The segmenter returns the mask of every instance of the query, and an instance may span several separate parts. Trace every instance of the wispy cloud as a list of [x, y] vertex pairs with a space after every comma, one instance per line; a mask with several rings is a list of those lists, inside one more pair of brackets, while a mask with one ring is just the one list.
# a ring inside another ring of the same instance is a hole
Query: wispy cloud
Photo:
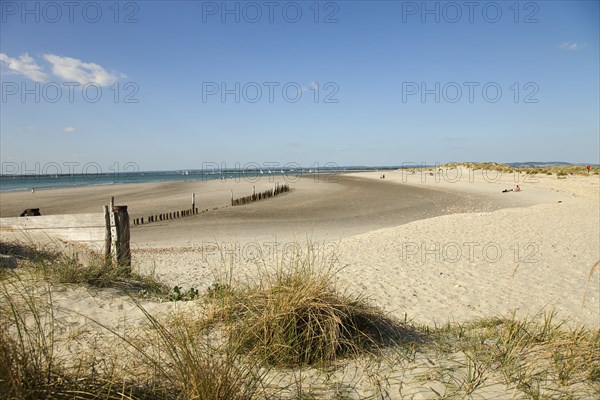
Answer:
[[113, 84], [118, 81], [119, 77], [115, 73], [111, 73], [107, 71], [101, 66], [95, 63], [87, 63], [75, 58], [58, 56], [53, 54], [45, 54], [44, 57], [51, 65], [52, 71], [55, 75], [68, 81], [73, 81], [82, 84], [94, 83], [100, 86], [107, 86]]
[[[85, 62], [76, 58], [59, 56], [54, 54], [44, 54], [44, 59], [50, 64], [52, 72], [56, 76], [70, 82], [76, 82], [83, 85], [90, 83], [96, 84], [100, 86], [108, 86], [113, 84], [121, 78], [125, 78], [126, 75], [108, 71], [100, 65], [92, 62]], [[48, 81], [48, 74], [44, 71], [44, 67], [40, 66], [33, 57], [31, 57], [26, 53], [16, 58], [11, 57], [4, 53], [0, 53], [0, 64], [5, 64], [10, 71], [24, 76], [36, 82], [44, 82]]]
[[73, 127], [69, 126], [64, 128], [64, 132], [69, 133], [75, 133], [76, 129]]
[[26, 53], [21, 55], [17, 58], [13, 58], [3, 53], [0, 53], [0, 62], [6, 64], [9, 69], [15, 73], [23, 75], [36, 82], [42, 82], [46, 81], [46, 75], [42, 69], [35, 61], [35, 60]]
[[564, 42], [560, 44], [560, 48], [564, 50], [571, 51], [578, 51], [588, 46], [587, 45], [586, 43], [568, 42]]

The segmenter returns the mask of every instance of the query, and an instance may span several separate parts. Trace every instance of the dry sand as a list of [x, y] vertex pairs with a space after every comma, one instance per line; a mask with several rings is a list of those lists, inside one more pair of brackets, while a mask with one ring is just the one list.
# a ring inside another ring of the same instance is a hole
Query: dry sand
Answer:
[[[600, 267], [590, 273], [600, 258], [600, 176], [570, 176], [563, 180], [552, 176], [525, 177], [505, 174], [494, 180], [480, 171], [470, 176], [466, 169], [458, 181], [433, 173], [407, 175], [405, 171], [372, 172], [345, 176], [328, 183], [307, 178], [291, 183], [293, 191], [272, 199], [238, 207], [227, 207], [231, 188], [241, 196], [251, 193], [252, 182], [166, 183], [38, 191], [33, 202], [31, 193], [0, 194], [2, 216], [13, 215], [24, 207], [40, 207], [44, 213], [97, 211], [114, 194], [118, 204], [127, 204], [134, 218], [188, 207], [191, 192], [196, 192], [198, 207], [211, 210], [200, 215], [132, 228], [133, 265], [142, 272], [153, 271], [168, 284], [205, 289], [230, 267], [237, 278], [255, 274], [257, 254], [270, 265], [308, 237], [320, 256], [338, 255], [340, 283], [353, 292], [364, 294], [393, 315], [430, 325], [482, 317], [519, 315], [532, 317], [553, 309], [570, 324], [584, 324], [597, 329], [600, 325]], [[66, 286], [54, 288], [53, 301], [57, 309], [56, 318], [67, 328], [69, 352], [112, 346], [92, 320], [113, 328], [122, 334], [137, 332], [148, 321], [130, 297], [116, 290]], [[421, 354], [409, 365], [382, 365], [377, 373], [387, 377], [384, 387], [389, 398], [433, 398], [446, 390], [447, 383], [422, 378], [436, 367], [428, 354]], [[374, 384], [356, 360], [349, 360], [334, 378], [368, 394]], [[142, 306], [154, 316], [177, 310], [188, 314], [198, 312], [194, 302], [166, 302], [142, 301]], [[492, 380], [476, 392], [483, 398], [506, 399], [521, 395], [500, 381]], [[255, 182], [258, 191], [272, 186], [273, 182]], [[519, 183], [523, 191], [501, 193]], [[311, 373], [320, 374], [316, 371], [305, 371], [307, 382]], [[3, 240], [11, 236], [0, 231]]]
[[[290, 182], [293, 191], [276, 198], [238, 207], [227, 207], [232, 187], [236, 197], [249, 194], [254, 184], [259, 191], [273, 186], [266, 178], [258, 182], [186, 182], [142, 184], [38, 191], [34, 193], [0, 193], [1, 216], [11, 216], [27, 207], [41, 207], [43, 213], [88, 212], [101, 209], [111, 195], [116, 196], [117, 204], [128, 204], [132, 218], [189, 207], [192, 192], [197, 193], [197, 207], [210, 211], [200, 215], [131, 228], [135, 268], [147, 272], [152, 270], [169, 284], [204, 289], [215, 281], [215, 271], [233, 261], [235, 275], [252, 274], [256, 253], [272, 261], [297, 241], [303, 242], [308, 238], [324, 253], [338, 252], [342, 268], [340, 278], [351, 290], [366, 294], [377, 304], [396, 315], [429, 324], [516, 312], [531, 315], [555, 307], [559, 318], [600, 327], [600, 270], [589, 276], [590, 270], [600, 258], [600, 203], [599, 176], [570, 176], [564, 180], [551, 176], [502, 175], [496, 181], [494, 173], [468, 172], [465, 168], [459, 180], [453, 171], [447, 175], [409, 174], [404, 171], [375, 172], [335, 177], [335, 183], [313, 177]], [[126, 299], [113, 293], [106, 296], [96, 293], [92, 302], [87, 293], [79, 293], [80, 301], [89, 305], [90, 315], [98, 312], [94, 305], [100, 302], [108, 314], [133, 312]], [[513, 187], [517, 182], [523, 188], [521, 192], [501, 193], [502, 189]], [[221, 250], [227, 254], [228, 262], [221, 263]], [[80, 304], [71, 297], [67, 303]], [[386, 180], [378, 179], [383, 172]]]
[[[352, 281], [352, 276], [361, 275], [359, 287], [374, 298], [381, 306], [398, 314], [406, 313], [411, 318], [424, 323], [443, 322], [449, 319], [462, 321], [478, 317], [509, 314], [516, 310], [519, 316], [536, 316], [555, 307], [559, 319], [600, 327], [600, 281], [598, 269], [590, 276], [593, 267], [600, 259], [600, 177], [569, 176], [565, 181], [549, 176], [528, 177], [524, 175], [505, 174], [493, 180], [483, 171], [477, 171], [471, 179], [465, 169], [462, 180], [455, 182], [420, 173], [409, 175], [400, 171], [386, 173], [386, 180], [416, 187], [434, 187], [454, 192], [485, 194], [492, 197], [517, 199], [524, 205], [531, 202], [539, 204], [522, 208], [510, 208], [489, 212], [462, 213], [417, 221], [397, 227], [374, 231], [343, 240], [340, 246], [341, 261], [346, 266], [345, 279]], [[523, 191], [502, 193], [502, 189], [509, 188], [518, 183]], [[380, 174], [366, 173], [359, 176], [378, 180]]]

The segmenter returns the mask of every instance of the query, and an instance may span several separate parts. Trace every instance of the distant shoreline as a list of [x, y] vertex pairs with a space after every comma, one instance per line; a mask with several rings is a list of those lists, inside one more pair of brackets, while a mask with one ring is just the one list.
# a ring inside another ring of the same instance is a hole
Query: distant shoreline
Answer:
[[[251, 181], [263, 177], [276, 177], [293, 180], [296, 176], [313, 175], [332, 175], [341, 174], [395, 171], [400, 170], [423, 169], [434, 170], [438, 168], [455, 168], [460, 165], [465, 166], [471, 166], [475, 169], [481, 167], [486, 170], [503, 169], [517, 169], [528, 170], [541, 169], [558, 170], [562, 168], [571, 169], [585, 166], [587, 164], [578, 164], [556, 162], [520, 163], [453, 163], [429, 165], [425, 163], [416, 163], [412, 162], [397, 166], [378, 166], [374, 167], [358, 166], [333, 166], [326, 164], [321, 166], [290, 168], [286, 166], [275, 168], [271, 171], [267, 165], [264, 169], [256, 168], [230, 168], [207, 170], [195, 169], [185, 170], [145, 171], [106, 173], [82, 173], [66, 174], [62, 173], [48, 174], [0, 174], [0, 192], [15, 192], [37, 190], [55, 189], [109, 185], [181, 181], [196, 181], [205, 182], [222, 179], [247, 180]], [[597, 170], [599, 165], [591, 164], [592, 170]]]
[[362, 169], [341, 167], [337, 169], [315, 169], [305, 168], [298, 170], [290, 170], [280, 169], [276, 171], [249, 170], [240, 172], [240, 170], [226, 170], [206, 173], [192, 170], [186, 171], [164, 171], [138, 172], [111, 174], [58, 174], [22, 175], [0, 175], [0, 192], [17, 192], [34, 190], [59, 189], [78, 187], [148, 183], [192, 181], [199, 182], [217, 181], [221, 179], [233, 179], [238, 181], [247, 180], [257, 180], [257, 178], [270, 177], [291, 180], [296, 180], [295, 176], [314, 175], [327, 175], [384, 170], [380, 168], [374, 169]]

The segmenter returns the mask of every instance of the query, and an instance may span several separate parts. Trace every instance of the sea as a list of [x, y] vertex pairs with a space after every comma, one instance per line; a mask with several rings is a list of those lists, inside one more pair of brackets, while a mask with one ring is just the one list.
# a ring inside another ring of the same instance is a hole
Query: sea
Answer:
[[243, 180], [258, 181], [262, 178], [280, 179], [282, 183], [291, 182], [298, 176], [309, 175], [318, 175], [324, 180], [329, 179], [333, 180], [336, 174], [386, 169], [394, 169], [400, 167], [383, 167], [379, 168], [363, 167], [337, 167], [335, 168], [324, 168], [314, 169], [310, 168], [270, 170], [225, 170], [217, 171], [195, 170], [135, 172], [119, 173], [73, 174], [0, 174], [0, 191], [5, 192], [38, 190], [60, 188], [126, 184], [156, 182], [195, 181], [226, 180], [232, 179], [239, 181]]

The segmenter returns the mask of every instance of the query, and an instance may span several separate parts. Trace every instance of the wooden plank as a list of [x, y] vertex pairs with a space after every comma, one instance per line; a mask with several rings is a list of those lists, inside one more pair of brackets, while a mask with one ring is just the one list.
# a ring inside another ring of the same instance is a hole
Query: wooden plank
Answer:
[[38, 231], [51, 237], [55, 237], [70, 241], [80, 242], [83, 241], [91, 241], [104, 242], [105, 236], [105, 232], [104, 228], [60, 228], [56, 229], [49, 228], [42, 230]]
[[26, 217], [18, 217], [0, 218], [0, 226], [12, 227], [22, 229], [37, 229], [56, 228], [83, 227], [99, 227], [105, 225], [104, 214], [102, 213], [91, 213], [87, 214], [79, 214], [57, 215]]

